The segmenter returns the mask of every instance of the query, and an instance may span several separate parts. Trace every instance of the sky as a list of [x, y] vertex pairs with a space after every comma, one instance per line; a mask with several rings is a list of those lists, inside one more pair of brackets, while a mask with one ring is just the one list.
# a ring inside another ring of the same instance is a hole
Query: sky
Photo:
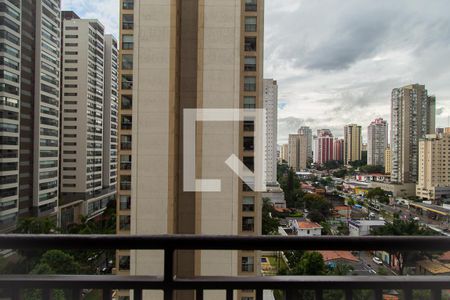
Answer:
[[[300, 126], [309, 126], [315, 131], [321, 128], [330, 128], [336, 137], [342, 137], [345, 124], [355, 123], [362, 126], [364, 139], [371, 120], [380, 117], [390, 121], [390, 96], [392, 89], [413, 83], [425, 84], [429, 93], [437, 97], [437, 127], [449, 126], [450, 106], [450, 0], [376, 0], [266, 0], [265, 15], [265, 77], [277, 79], [279, 87], [279, 118], [278, 143], [285, 143], [289, 133], [295, 133]], [[105, 26], [107, 31], [117, 36], [119, 0], [62, 0], [63, 9], [72, 9], [82, 17], [99, 19]]]

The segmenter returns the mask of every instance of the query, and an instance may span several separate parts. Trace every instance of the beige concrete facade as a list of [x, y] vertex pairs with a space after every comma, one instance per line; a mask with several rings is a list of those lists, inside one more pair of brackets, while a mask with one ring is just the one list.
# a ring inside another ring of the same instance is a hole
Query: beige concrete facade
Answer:
[[[132, 143], [119, 151], [119, 156], [126, 154], [132, 158], [130, 170], [119, 170], [118, 225], [118, 234], [170, 234], [257, 235], [261, 233], [261, 196], [247, 188], [241, 181], [223, 162], [234, 152], [249, 168], [253, 168], [255, 151], [244, 147], [244, 139], [254, 137], [254, 123], [242, 122], [197, 122], [196, 147], [196, 178], [216, 178], [221, 180], [221, 192], [185, 192], [183, 188], [183, 113], [185, 108], [237, 109], [244, 108], [262, 108], [263, 90], [263, 1], [248, 1], [234, 0], [168, 1], [163, 3], [156, 0], [134, 2], [121, 0], [121, 102], [119, 135]], [[175, 272], [178, 276], [219, 275], [249, 275], [259, 273], [259, 256], [257, 252], [226, 251], [184, 251], [176, 253]], [[120, 267], [120, 261], [130, 257], [130, 275], [157, 275], [163, 273], [163, 256], [161, 252], [141, 251], [118, 251], [117, 274], [124, 274], [129, 271]], [[225, 296], [223, 292], [209, 292], [205, 293], [206, 299], [220, 299]], [[193, 299], [194, 292], [177, 292], [176, 299]], [[144, 292], [144, 299], [160, 299], [162, 295], [158, 292]], [[132, 107], [124, 107], [124, 95], [132, 97]], [[131, 58], [133, 62], [132, 69], [124, 69], [124, 61]], [[132, 45], [123, 45], [128, 39], [127, 35], [133, 36]], [[241, 292], [242, 296], [254, 296], [250, 293]], [[125, 205], [124, 196], [128, 197], [129, 205]], [[131, 81], [131, 88], [123, 83]], [[128, 232], [127, 221], [131, 225]], [[133, 24], [124, 21], [131, 19]]]
[[281, 162], [285, 161], [288, 162], [289, 152], [288, 153], [289, 148], [289, 144], [282, 144], [280, 147], [280, 156], [279, 161]]
[[361, 160], [362, 150], [362, 144], [361, 127], [355, 124], [351, 124], [344, 127], [344, 164], [348, 164], [349, 162]]
[[386, 148], [384, 152], [384, 159], [385, 165], [384, 163], [385, 170], [385, 174], [391, 174], [392, 170], [392, 157], [391, 150], [390, 148]]
[[428, 135], [419, 142], [419, 171], [418, 182], [416, 188], [416, 196], [425, 199], [435, 201], [440, 201], [444, 199], [450, 198], [450, 158], [447, 153], [450, 153], [450, 128], [446, 128], [443, 134], [439, 136], [435, 134]]
[[306, 170], [308, 159], [308, 135], [304, 132], [296, 134], [289, 134], [288, 155], [288, 165], [296, 171]]

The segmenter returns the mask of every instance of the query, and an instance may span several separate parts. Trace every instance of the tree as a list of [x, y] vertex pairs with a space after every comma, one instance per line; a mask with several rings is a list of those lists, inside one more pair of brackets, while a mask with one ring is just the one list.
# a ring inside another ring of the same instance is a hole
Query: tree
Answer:
[[265, 235], [273, 235], [278, 233], [278, 229], [279, 223], [278, 219], [274, 217], [272, 213], [274, 209], [272, 204], [268, 198], [263, 198], [262, 217], [262, 234]]
[[345, 177], [348, 173], [347, 169], [343, 168], [338, 170], [334, 172], [333, 171], [333, 176], [339, 178], [345, 178]]
[[25, 234], [49, 234], [57, 232], [56, 220], [48, 218], [37, 218], [33, 217], [31, 218], [27, 218], [20, 221], [15, 231], [16, 233]]
[[320, 195], [314, 194], [306, 194], [303, 199], [305, 202], [305, 207], [310, 211], [308, 215], [311, 221], [316, 222], [320, 222], [324, 221], [331, 216], [331, 210], [333, 207], [330, 201]]
[[372, 200], [376, 200], [380, 202], [381, 203], [388, 204], [389, 202], [389, 194], [380, 188], [378, 187], [376, 188], [368, 190], [367, 197]]
[[31, 273], [36, 274], [78, 274], [80, 269], [79, 263], [75, 261], [74, 257], [60, 250], [50, 250], [45, 252], [41, 258], [38, 263], [33, 269]]
[[349, 235], [349, 228], [347, 224], [343, 222], [340, 222], [338, 226], [337, 225], [338, 235], [345, 236]]
[[324, 260], [322, 255], [318, 252], [306, 252], [302, 257], [297, 265], [293, 270], [294, 275], [326, 275], [326, 268]]
[[341, 276], [345, 276], [349, 275], [353, 272], [354, 268], [352, 266], [345, 264], [341, 263], [337, 263], [335, 266], [328, 271], [328, 275]]
[[[425, 236], [436, 235], [435, 232], [427, 228], [421, 227], [419, 223], [411, 219], [406, 221], [395, 218], [392, 223], [388, 223], [384, 226], [375, 228], [371, 231], [373, 235], [382, 236]], [[390, 251], [390, 254], [394, 256], [398, 262], [398, 267], [400, 275], [403, 275], [405, 267], [412, 265], [416, 261], [421, 258], [427, 255], [426, 253], [415, 251], [408, 251], [397, 250], [393, 251]]]
[[383, 173], [385, 172], [384, 167], [385, 166], [377, 165], [365, 165], [360, 167], [360, 172], [365, 173]]

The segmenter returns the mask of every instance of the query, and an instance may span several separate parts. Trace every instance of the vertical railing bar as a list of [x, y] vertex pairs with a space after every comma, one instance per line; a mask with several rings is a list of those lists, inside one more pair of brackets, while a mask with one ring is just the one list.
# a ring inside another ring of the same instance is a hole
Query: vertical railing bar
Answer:
[[50, 289], [43, 289], [42, 292], [43, 299], [52, 299], [52, 294]]
[[408, 299], [412, 299], [412, 293], [413, 295], [412, 290], [413, 289], [408, 288], [406, 289], [404, 289], [404, 295], [405, 297], [403, 298]]
[[439, 289], [432, 289], [431, 292], [431, 298], [434, 300], [438, 300], [442, 299], [442, 291]]
[[374, 292], [375, 296], [375, 300], [383, 300], [383, 290], [381, 289], [375, 289]]
[[315, 299], [318, 300], [322, 300], [323, 298], [323, 289], [316, 289], [315, 292]]
[[233, 300], [233, 295], [234, 291], [231, 289], [227, 289], [226, 292], [226, 300]]
[[103, 289], [102, 292], [102, 299], [105, 300], [111, 300], [111, 297], [112, 293], [111, 289]]
[[139, 288], [138, 289], [134, 289], [133, 293], [134, 295], [134, 300], [142, 300], [143, 296], [143, 290]]
[[204, 298], [204, 291], [201, 289], [197, 289], [196, 292], [196, 300], [203, 300]]
[[12, 296], [11, 294], [12, 300], [20, 300], [20, 290], [18, 288], [14, 288], [12, 291]]
[[173, 290], [174, 268], [174, 249], [170, 248], [166, 248], [164, 251], [164, 300], [172, 300], [173, 294]]
[[256, 300], [263, 300], [263, 290], [261, 289], [257, 289], [256, 292]]
[[72, 298], [75, 299], [80, 299], [81, 297], [81, 290], [77, 288], [73, 289], [72, 290]]
[[353, 298], [353, 290], [348, 288], [346, 289], [345, 290], [345, 296], [346, 300], [352, 300]]

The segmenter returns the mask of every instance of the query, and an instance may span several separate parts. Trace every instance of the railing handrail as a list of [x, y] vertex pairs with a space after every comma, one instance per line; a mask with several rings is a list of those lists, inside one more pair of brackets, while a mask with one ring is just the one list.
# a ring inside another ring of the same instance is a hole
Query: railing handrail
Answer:
[[450, 251], [450, 237], [425, 236], [369, 236], [365, 237], [331, 236], [309, 237], [287, 236], [223, 236], [201, 235], [131, 235], [127, 236], [115, 235], [88, 235], [44, 234], [39, 235], [31, 234], [0, 234], [0, 248], [5, 249], [129, 249], [162, 250], [166, 249], [181, 250], [301, 250], [389, 250], [403, 251], [407, 250], [428, 251]]

